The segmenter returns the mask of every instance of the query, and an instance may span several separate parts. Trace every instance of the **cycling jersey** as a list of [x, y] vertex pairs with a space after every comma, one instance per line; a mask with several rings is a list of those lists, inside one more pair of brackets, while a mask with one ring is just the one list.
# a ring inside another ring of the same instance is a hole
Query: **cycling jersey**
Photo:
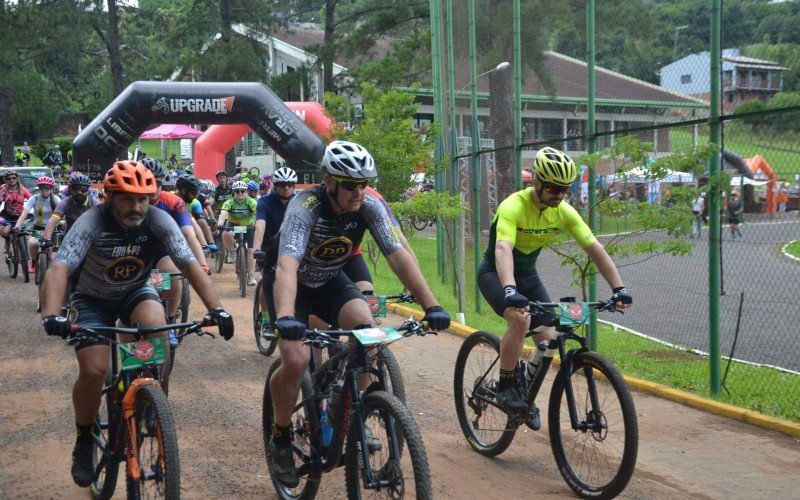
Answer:
[[188, 205], [188, 209], [191, 215], [195, 220], [202, 219], [204, 216], [203, 208], [200, 201], [195, 197]]
[[192, 223], [190, 216], [182, 199], [177, 195], [162, 190], [155, 203], [150, 204], [166, 212], [173, 218], [180, 228], [191, 227]]
[[495, 241], [509, 241], [513, 246], [514, 272], [518, 274], [528, 272], [534, 269], [540, 251], [562, 228], [566, 228], [581, 247], [585, 249], [597, 240], [575, 209], [563, 200], [557, 207], [549, 207], [541, 211], [533, 201], [530, 187], [513, 194], [501, 203], [493, 220], [490, 230], [488, 247], [484, 256], [485, 262], [494, 268], [495, 264]]
[[244, 200], [240, 203], [234, 198], [229, 199], [222, 205], [222, 211], [227, 211], [228, 215], [226, 222], [227, 225], [240, 226], [251, 226], [255, 224], [255, 217], [257, 206], [257, 201], [245, 195]]
[[31, 197], [31, 193], [24, 187], [20, 185], [20, 191], [9, 191], [5, 185], [0, 190], [0, 202], [4, 203], [4, 207], [0, 215], [10, 221], [16, 221], [23, 211], [25, 201]]
[[65, 232], [71, 228], [77, 218], [90, 209], [100, 204], [100, 202], [93, 196], [87, 196], [82, 204], [76, 204], [71, 196], [65, 196], [56, 207], [52, 215], [58, 220], [64, 219], [66, 223], [66, 227]]
[[[270, 245], [275, 239], [278, 234], [285, 215], [288, 204], [283, 204], [280, 198], [275, 191], [260, 198], [257, 203], [256, 220], [264, 220], [266, 224], [264, 235], [261, 246], [262, 250], [267, 251]], [[292, 198], [297, 195], [293, 193]]]
[[224, 187], [218, 186], [211, 192], [210, 197], [214, 199], [214, 205], [213, 207], [214, 211], [218, 213], [224, 203], [229, 199], [233, 198], [233, 191], [231, 187]]
[[61, 201], [60, 197], [52, 193], [47, 199], [43, 198], [39, 192], [26, 201], [24, 207], [33, 217], [33, 223], [35, 227], [43, 228], [47, 223], [58, 205]]
[[196, 260], [174, 220], [162, 210], [148, 209], [141, 224], [134, 228], [125, 230], [115, 220], [108, 205], [102, 204], [89, 210], [78, 219], [63, 241], [54, 259], [68, 268], [77, 292], [103, 299], [121, 299], [133, 290], [145, 284], [158, 257], [166, 252], [181, 270]]
[[389, 255], [402, 248], [398, 235], [382, 203], [373, 196], [365, 193], [363, 202], [359, 210], [338, 215], [330, 205], [327, 190], [324, 185], [318, 185], [304, 191], [293, 198], [288, 205], [281, 231], [277, 257], [290, 256], [300, 263], [297, 273], [299, 282], [305, 286], [312, 288], [319, 288], [335, 277], [348, 261], [353, 250], [361, 243], [365, 232], [368, 228], [383, 255]]
[[[400, 226], [399, 222], [391, 210], [389, 205], [379, 192], [372, 187], [368, 186], [364, 190], [365, 193], [373, 196], [381, 202], [388, 214], [390, 218], [392, 224], [394, 228], [399, 228]], [[351, 254], [351, 258], [362, 254], [362, 249], [360, 244]]]

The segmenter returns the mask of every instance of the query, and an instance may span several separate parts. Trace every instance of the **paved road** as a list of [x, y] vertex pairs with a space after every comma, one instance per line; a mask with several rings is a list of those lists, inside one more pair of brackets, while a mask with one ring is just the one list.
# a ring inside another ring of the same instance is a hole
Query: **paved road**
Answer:
[[[724, 294], [721, 300], [720, 346], [723, 356], [729, 355], [733, 341], [741, 292], [745, 293], [740, 330], [734, 357], [758, 363], [765, 363], [800, 372], [800, 344], [796, 338], [800, 315], [800, 263], [782, 256], [780, 249], [785, 243], [800, 238], [800, 220], [794, 212], [791, 219], [776, 222], [750, 223], [743, 226], [744, 239], [734, 242], [728, 240], [728, 227], [723, 227], [722, 255]], [[634, 258], [619, 262], [623, 279], [635, 297], [635, 308], [625, 315], [614, 315], [611, 320], [642, 333], [682, 346], [708, 351], [708, 233], [706, 229], [691, 254], [679, 257], [660, 256], [641, 262]], [[563, 283], [565, 269], [561, 267], [560, 260], [553, 252], [543, 251], [538, 267], [553, 298], [575, 294], [575, 288]], [[601, 278], [597, 287], [601, 298], [610, 292]]]

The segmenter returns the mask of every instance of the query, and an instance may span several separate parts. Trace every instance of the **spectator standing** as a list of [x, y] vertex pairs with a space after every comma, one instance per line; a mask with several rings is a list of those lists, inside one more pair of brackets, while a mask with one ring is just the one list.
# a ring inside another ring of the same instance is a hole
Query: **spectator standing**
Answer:
[[788, 200], [788, 196], [785, 184], [781, 183], [780, 187], [777, 194], [778, 210], [780, 212], [785, 212]]
[[741, 219], [742, 204], [739, 198], [739, 192], [733, 191], [730, 196], [727, 204], [728, 220], [730, 227], [731, 237], [731, 241], [735, 241], [742, 238], [742, 234], [740, 229]]

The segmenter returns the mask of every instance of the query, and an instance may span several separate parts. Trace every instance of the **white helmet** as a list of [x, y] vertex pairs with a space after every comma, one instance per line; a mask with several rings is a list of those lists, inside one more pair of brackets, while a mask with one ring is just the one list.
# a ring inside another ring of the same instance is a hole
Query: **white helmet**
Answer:
[[247, 190], [247, 186], [245, 182], [241, 181], [237, 181], [233, 183], [232, 188], [234, 190]]
[[276, 183], [282, 182], [293, 183], [297, 183], [298, 178], [296, 172], [292, 169], [288, 167], [282, 167], [275, 171], [272, 177], [272, 181]]
[[377, 172], [374, 160], [370, 153], [360, 145], [353, 142], [336, 140], [330, 143], [326, 148], [322, 163], [326, 171], [331, 175], [351, 178], [356, 179], [371, 179], [377, 177]]

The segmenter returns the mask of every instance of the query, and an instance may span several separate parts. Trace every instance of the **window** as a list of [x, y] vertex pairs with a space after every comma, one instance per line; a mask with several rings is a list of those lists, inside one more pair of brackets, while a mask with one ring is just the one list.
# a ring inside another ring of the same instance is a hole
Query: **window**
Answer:
[[684, 74], [686, 75], [681, 75], [680, 81], [681, 79], [681, 84], [687, 84], [691, 83], [692, 79], [691, 78], [691, 74]]

